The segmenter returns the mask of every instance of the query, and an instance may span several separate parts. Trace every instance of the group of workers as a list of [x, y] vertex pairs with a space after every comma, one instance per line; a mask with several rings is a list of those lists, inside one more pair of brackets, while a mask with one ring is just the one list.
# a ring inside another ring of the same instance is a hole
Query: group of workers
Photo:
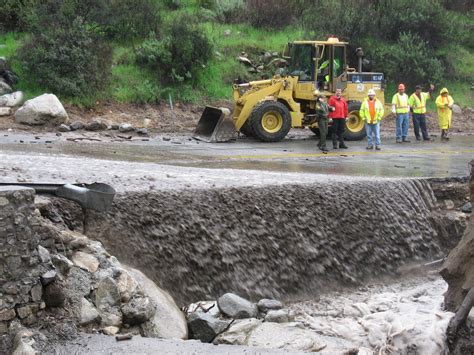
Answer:
[[[428, 92], [423, 92], [421, 86], [417, 85], [413, 94], [409, 97], [405, 92], [405, 84], [399, 84], [398, 91], [392, 98], [392, 111], [396, 116], [396, 143], [409, 143], [408, 134], [410, 111], [412, 115], [414, 131], [417, 141], [431, 141], [427, 128], [426, 119], [426, 101], [431, 98], [435, 87], [431, 84]], [[348, 104], [342, 96], [342, 89], [337, 89], [334, 95], [326, 103], [326, 98], [322, 95], [318, 97], [316, 108], [320, 138], [318, 146], [323, 153], [327, 153], [326, 139], [328, 131], [328, 121], [332, 119], [332, 140], [334, 149], [347, 149], [344, 139], [345, 123], [348, 116]], [[369, 89], [367, 98], [362, 102], [359, 113], [360, 117], [365, 123], [368, 142], [367, 150], [381, 150], [380, 123], [384, 114], [384, 104], [377, 98], [374, 89]], [[447, 89], [443, 88], [436, 100], [441, 137], [443, 141], [449, 140], [448, 131], [451, 125], [452, 110], [454, 102]]]

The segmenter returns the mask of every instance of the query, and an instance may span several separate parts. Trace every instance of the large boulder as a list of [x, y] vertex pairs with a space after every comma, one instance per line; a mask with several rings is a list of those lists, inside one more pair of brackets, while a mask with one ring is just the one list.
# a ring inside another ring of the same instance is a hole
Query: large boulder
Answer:
[[212, 316], [211, 314], [206, 313], [202, 311], [197, 311], [188, 316], [188, 322], [189, 332], [190, 338], [199, 340], [206, 343], [212, 342], [216, 337], [218, 335], [226, 330], [229, 326], [231, 322], [230, 320], [221, 320]]
[[160, 288], [151, 280], [138, 270], [126, 267], [126, 269], [142, 289], [144, 294], [151, 299], [155, 306], [155, 315], [147, 322], [141, 325], [141, 329], [144, 336], [149, 337], [153, 337], [169, 339], [187, 339], [188, 335], [187, 323], [184, 314], [178, 307], [171, 296], [165, 291]]
[[24, 99], [24, 95], [22, 91], [17, 91], [10, 94], [5, 94], [1, 96], [0, 97], [0, 106], [11, 107], [20, 106]]
[[24, 105], [17, 110], [15, 117], [16, 122], [31, 125], [42, 125], [47, 124], [58, 125], [62, 123], [66, 123], [68, 120], [68, 116], [63, 106], [57, 97], [52, 94], [44, 94], [33, 99], [26, 101]]
[[237, 295], [230, 293], [226, 293], [218, 299], [218, 306], [220, 311], [225, 315], [231, 318], [237, 319], [250, 318], [256, 318], [258, 313], [256, 304], [252, 303], [249, 301]]

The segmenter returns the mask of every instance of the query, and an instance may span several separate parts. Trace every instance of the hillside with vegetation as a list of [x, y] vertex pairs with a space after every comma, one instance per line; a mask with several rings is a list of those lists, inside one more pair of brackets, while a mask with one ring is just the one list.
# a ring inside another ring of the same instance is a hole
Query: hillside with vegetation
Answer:
[[[277, 68], [266, 61], [265, 56], [275, 57], [288, 41], [303, 39], [325, 39], [331, 34], [351, 43], [348, 53], [351, 66], [355, 66], [355, 47], [363, 47], [366, 56], [365, 69], [385, 73], [390, 95], [398, 82], [407, 83], [410, 92], [416, 84], [434, 83], [438, 87], [448, 87], [457, 102], [464, 106], [473, 106], [474, 62], [474, 12], [472, 2], [467, 0], [399, 0], [336, 0], [324, 1], [292, 0], [103, 0], [4, 0], [0, 5], [0, 57], [6, 57], [11, 68], [18, 76], [13, 85], [29, 98], [51, 91], [67, 103], [90, 107], [101, 100], [122, 103], [155, 103], [161, 100], [201, 103], [207, 103], [231, 98], [231, 85], [235, 79], [252, 80], [272, 76]], [[254, 63], [261, 61], [266, 65], [251, 67], [235, 58], [243, 53]]]

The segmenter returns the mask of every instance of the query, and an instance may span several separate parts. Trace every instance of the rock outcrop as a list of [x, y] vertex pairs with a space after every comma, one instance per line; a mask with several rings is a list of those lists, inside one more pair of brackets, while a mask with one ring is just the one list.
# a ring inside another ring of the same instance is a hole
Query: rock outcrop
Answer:
[[[449, 288], [445, 295], [445, 306], [448, 310], [453, 311], [457, 310], [469, 290], [474, 287], [474, 218], [471, 217], [462, 239], [459, 243], [450, 253], [442, 269], [441, 274], [448, 284]], [[471, 201], [474, 201], [474, 159], [471, 163], [470, 191]]]

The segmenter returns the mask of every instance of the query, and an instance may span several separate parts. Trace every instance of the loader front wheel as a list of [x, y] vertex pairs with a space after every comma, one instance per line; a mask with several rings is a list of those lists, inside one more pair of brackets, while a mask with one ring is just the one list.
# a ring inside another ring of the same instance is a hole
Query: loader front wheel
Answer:
[[285, 105], [279, 102], [273, 101], [264, 101], [256, 105], [254, 108], [249, 119], [252, 132], [255, 136], [257, 138], [265, 142], [274, 142], [281, 141], [288, 133], [291, 128], [291, 116], [289, 111]]
[[348, 104], [348, 112], [349, 110], [348, 119], [346, 122], [346, 129], [344, 134], [344, 138], [349, 141], [355, 141], [364, 139], [366, 137], [365, 124], [361, 118], [359, 114], [361, 103], [358, 101], [349, 101]]
[[243, 125], [240, 129], [240, 132], [244, 134], [245, 136], [250, 137], [255, 137], [255, 135], [252, 130], [252, 128], [250, 124], [250, 120], [248, 119]]

